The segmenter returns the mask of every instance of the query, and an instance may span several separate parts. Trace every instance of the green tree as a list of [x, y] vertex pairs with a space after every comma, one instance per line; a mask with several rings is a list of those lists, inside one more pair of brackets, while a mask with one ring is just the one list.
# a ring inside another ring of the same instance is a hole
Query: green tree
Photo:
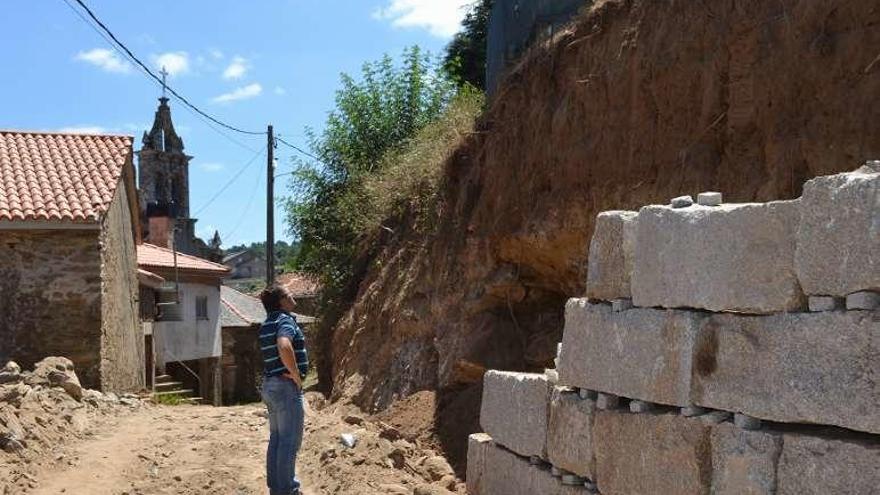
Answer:
[[366, 178], [381, 172], [384, 156], [391, 151], [400, 148], [421, 129], [438, 117], [456, 93], [456, 85], [441, 68], [438, 61], [415, 46], [405, 50], [399, 66], [387, 55], [378, 61], [364, 64], [359, 79], [344, 73], [341, 77], [341, 87], [336, 94], [334, 110], [329, 114], [324, 131], [319, 136], [309, 131], [311, 149], [322, 163], [300, 163], [292, 179], [292, 196], [287, 205], [287, 221], [290, 233], [301, 242], [296, 264], [300, 269], [318, 275], [322, 281], [325, 304], [336, 305], [347, 301], [356, 285], [356, 264], [362, 239], [358, 227], [365, 202], [362, 186]]
[[462, 30], [458, 32], [447, 46], [443, 66], [448, 73], [461, 83], [467, 83], [485, 92], [486, 59], [488, 26], [493, 0], [476, 0], [469, 8], [462, 23]]

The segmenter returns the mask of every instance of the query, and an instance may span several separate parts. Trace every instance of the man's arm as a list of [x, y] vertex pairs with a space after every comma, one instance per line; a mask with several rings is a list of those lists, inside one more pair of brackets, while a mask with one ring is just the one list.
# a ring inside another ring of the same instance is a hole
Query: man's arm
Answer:
[[277, 339], [277, 345], [280, 358], [287, 370], [287, 372], [284, 376], [294, 381], [301, 390], [302, 388], [302, 382], [295, 357], [294, 348], [291, 339], [286, 336], [279, 336]]

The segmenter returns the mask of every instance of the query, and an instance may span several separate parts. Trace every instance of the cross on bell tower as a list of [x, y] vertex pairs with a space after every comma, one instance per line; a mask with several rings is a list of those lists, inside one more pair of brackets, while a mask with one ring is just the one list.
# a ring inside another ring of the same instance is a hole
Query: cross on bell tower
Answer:
[[162, 98], [166, 98], [166, 90], [167, 86], [166, 82], [166, 78], [169, 74], [169, 72], [167, 71], [165, 66], [162, 66], [161, 70], [159, 72], [162, 77]]

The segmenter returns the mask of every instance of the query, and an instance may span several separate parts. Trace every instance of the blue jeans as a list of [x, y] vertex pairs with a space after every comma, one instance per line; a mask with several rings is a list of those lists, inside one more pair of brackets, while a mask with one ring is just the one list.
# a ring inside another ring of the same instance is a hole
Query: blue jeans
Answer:
[[303, 394], [292, 380], [282, 377], [270, 377], [263, 380], [262, 398], [267, 407], [270, 431], [270, 436], [266, 459], [267, 482], [271, 495], [289, 495], [300, 488], [300, 484], [295, 475], [295, 466], [296, 456], [302, 442], [304, 423]]

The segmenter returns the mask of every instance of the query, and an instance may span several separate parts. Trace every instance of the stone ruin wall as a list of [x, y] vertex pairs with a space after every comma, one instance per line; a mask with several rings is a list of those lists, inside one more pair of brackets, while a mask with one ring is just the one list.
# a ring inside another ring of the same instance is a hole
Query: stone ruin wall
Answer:
[[880, 162], [870, 162], [855, 172], [815, 178], [806, 183], [801, 199], [766, 203], [724, 204], [716, 193], [701, 194], [696, 205], [689, 197], [675, 198], [670, 206], [646, 206], [637, 212], [607, 211], [598, 216], [590, 250], [586, 298], [571, 299], [566, 306], [564, 334], [555, 370], [534, 374], [491, 371], [485, 375], [481, 422], [484, 432], [469, 437], [467, 492], [480, 495], [557, 494], [869, 494], [880, 491]]

